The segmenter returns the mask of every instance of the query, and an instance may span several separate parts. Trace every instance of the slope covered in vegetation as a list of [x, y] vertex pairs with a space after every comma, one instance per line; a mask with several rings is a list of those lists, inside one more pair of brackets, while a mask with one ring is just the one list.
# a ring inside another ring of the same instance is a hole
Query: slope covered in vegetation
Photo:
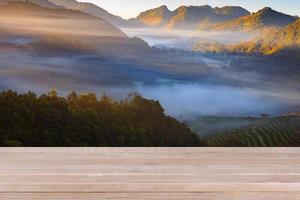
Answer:
[[262, 31], [260, 35], [256, 38], [250, 41], [239, 43], [241, 44], [235, 44], [231, 45], [223, 44], [213, 41], [200, 41], [195, 43], [192, 50], [205, 52], [224, 53], [261, 54], [267, 55], [278, 54], [288, 54], [287, 57], [300, 60], [299, 52], [300, 44], [300, 19], [292, 23], [281, 29], [277, 28], [272, 28]]
[[210, 25], [205, 28], [206, 30], [219, 31], [254, 31], [267, 28], [274, 27], [280, 27], [278, 28], [284, 27], [291, 23], [293, 23], [296, 19], [297, 21], [297, 17], [292, 16], [282, 13], [276, 11], [268, 7], [262, 9], [255, 13], [235, 19], [232, 20], [224, 23], [218, 23]]
[[261, 120], [260, 118], [248, 117], [240, 117], [220, 116], [204, 116], [197, 118], [194, 120], [187, 122], [188, 126], [190, 127], [192, 131], [196, 133], [201, 137], [210, 137], [219, 133], [221, 133], [235, 129], [236, 129], [254, 124]]
[[261, 52], [265, 54], [272, 54], [277, 53], [283, 50], [288, 49], [299, 48], [300, 46], [300, 19], [295, 22], [289, 25], [284, 28], [283, 29], [270, 31], [266, 33], [260, 38], [257, 40], [258, 41], [245, 43], [239, 46], [235, 47], [236, 48], [240, 51], [253, 52]]
[[130, 97], [124, 101], [115, 101], [104, 95], [99, 101], [94, 94], [88, 94], [78, 95], [73, 91], [67, 98], [59, 97], [55, 91], [45, 95], [38, 96], [33, 93], [21, 94], [11, 91], [0, 92], [0, 146], [93, 146], [97, 147], [104, 146], [200, 146], [200, 141], [197, 135], [192, 133], [184, 124], [180, 123], [173, 118], [164, 115], [164, 110], [157, 101], [148, 100], [136, 95]]
[[209, 146], [228, 146], [257, 147], [289, 147], [300, 146], [300, 117], [296, 116], [280, 116], [282, 117], [268, 118], [262, 119], [258, 121], [254, 124], [241, 128], [235, 129], [218, 134], [208, 139]]

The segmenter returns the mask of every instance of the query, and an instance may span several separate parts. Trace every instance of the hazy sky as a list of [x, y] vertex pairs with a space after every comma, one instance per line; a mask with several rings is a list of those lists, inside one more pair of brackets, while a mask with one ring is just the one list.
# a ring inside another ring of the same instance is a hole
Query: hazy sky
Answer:
[[260, 9], [267, 6], [279, 11], [294, 15], [300, 15], [300, 0], [78, 0], [80, 1], [91, 2], [98, 5], [103, 8], [114, 14], [121, 16], [124, 18], [129, 18], [137, 16], [140, 12], [145, 10], [151, 8], [157, 7], [161, 5], [167, 5], [172, 11], [180, 5], [204, 5], [208, 4], [212, 6], [237, 5], [241, 6], [247, 9], [252, 12]]

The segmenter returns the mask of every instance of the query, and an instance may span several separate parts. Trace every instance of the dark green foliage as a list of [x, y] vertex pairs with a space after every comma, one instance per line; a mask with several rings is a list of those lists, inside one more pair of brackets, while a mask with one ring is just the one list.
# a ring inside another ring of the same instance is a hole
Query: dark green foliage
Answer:
[[74, 91], [66, 97], [59, 97], [54, 90], [46, 95], [37, 96], [33, 93], [21, 94], [12, 91], [0, 92], [0, 146], [94, 146], [96, 147], [107, 146], [200, 146], [201, 140], [194, 134], [183, 124], [170, 117], [164, 116], [164, 111], [159, 102], [145, 99], [137, 95], [132, 96], [124, 101], [115, 101], [104, 95], [99, 101], [95, 94], [91, 94], [77, 95]]

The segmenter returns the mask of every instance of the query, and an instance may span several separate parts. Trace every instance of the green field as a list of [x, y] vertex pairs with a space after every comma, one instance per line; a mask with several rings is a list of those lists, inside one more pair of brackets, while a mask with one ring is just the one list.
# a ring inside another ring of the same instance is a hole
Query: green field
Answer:
[[244, 127], [216, 133], [213, 135], [207, 138], [208, 146], [234, 146], [257, 147], [289, 147], [300, 146], [300, 117], [294, 116], [280, 116], [282, 117], [266, 118], [262, 118], [258, 120], [253, 124]]

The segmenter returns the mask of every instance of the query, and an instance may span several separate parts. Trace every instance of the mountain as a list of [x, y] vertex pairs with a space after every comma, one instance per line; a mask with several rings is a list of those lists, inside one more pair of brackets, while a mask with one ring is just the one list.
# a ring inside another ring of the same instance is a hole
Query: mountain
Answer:
[[175, 10], [176, 15], [173, 16], [167, 25], [168, 30], [169, 29], [195, 29], [203, 23], [209, 23], [222, 22], [230, 20], [235, 19], [242, 16], [248, 15], [249, 13], [248, 11], [240, 7], [234, 7], [230, 6], [219, 8], [213, 8], [207, 5], [205, 6], [193, 6], [185, 7], [187, 6], [182, 6]]
[[130, 38], [118, 28], [100, 18], [89, 15], [80, 11], [65, 9], [50, 9], [39, 6], [35, 4], [24, 2], [11, 2], [7, 5], [0, 8], [0, 88], [10, 89], [19, 87], [21, 91], [23, 86], [31, 90], [42, 88], [59, 88], [63, 90], [72, 90], [86, 88], [90, 91], [94, 88], [99, 88], [112, 85], [125, 86], [132, 84], [133, 80], [153, 80], [153, 76], [149, 75], [150, 65], [143, 64], [149, 57], [148, 51], [152, 50], [144, 41], [137, 38]]
[[292, 57], [295, 60], [300, 60], [300, 19], [299, 19], [283, 28], [277, 28], [275, 27], [263, 30], [259, 36], [251, 41], [243, 42], [239, 44], [227, 45], [212, 41], [200, 41], [194, 44], [193, 50], [197, 51], [208, 52], [222, 53], [226, 52], [235, 53], [248, 53], [252, 54], [255, 53], [269, 55], [275, 54], [286, 55], [290, 61]]
[[275, 31], [271, 34], [265, 35], [265, 36], [262, 40], [258, 41], [258, 45], [256, 46], [260, 46], [261, 51], [266, 54], [270, 54], [278, 52], [285, 49], [296, 48], [300, 48], [300, 19], [297, 20], [297, 21], [278, 31]]
[[40, 35], [47, 34], [64, 34], [81, 35], [85, 36], [89, 35], [94, 36], [117, 37], [121, 37], [126, 38], [127, 36], [119, 29], [104, 20], [100, 18], [94, 17], [79, 11], [76, 11], [64, 9], [50, 9], [40, 6], [40, 5], [27, 2], [15, 2], [11, 2], [5, 6], [0, 7], [0, 13], [1, 21], [0, 25], [4, 24], [8, 25], [5, 27], [1, 27], [2, 30], [8, 30], [24, 34]]
[[281, 29], [274, 29], [268, 30], [264, 32], [256, 39], [252, 41], [245, 42], [240, 44], [227, 47], [227, 51], [228, 50], [232, 52], [251, 53], [262, 53], [268, 55], [282, 53], [285, 51], [289, 51], [290, 56], [294, 57], [292, 53], [296, 51], [295, 55], [298, 54], [297, 58], [299, 58], [300, 40], [300, 18], [298, 20]]
[[163, 6], [142, 12], [135, 20], [141, 23], [141, 24], [153, 27], [164, 27], [170, 29], [191, 29], [195, 30], [195, 29], [202, 24], [211, 23], [221, 22], [231, 20], [243, 16], [250, 14], [248, 11], [240, 7], [228, 6], [220, 8], [213, 8], [207, 5], [203, 6], [182, 6], [171, 12], [167, 7], [168, 6]]
[[137, 18], [137, 22], [138, 21], [144, 25], [151, 26], [162, 26], [166, 25], [171, 18], [174, 14], [173, 12], [169, 10], [167, 6], [163, 5], [165, 6], [160, 6], [160, 7], [149, 10], [146, 11], [141, 13]]
[[40, 6], [43, 7], [51, 9], [60, 9], [64, 7], [62, 7], [50, 2], [49, 0], [0, 0], [0, 6], [3, 6], [9, 4], [9, 2], [26, 2], [35, 4]]
[[213, 24], [209, 26], [206, 27], [207, 30], [218, 31], [253, 31], [265, 28], [274, 27], [278, 27], [280, 28], [286, 26], [291, 23], [293, 23], [296, 19], [297, 21], [297, 17], [278, 12], [268, 7], [262, 9], [255, 13], [245, 16], [226, 22]]
[[99, 17], [116, 26], [122, 26], [126, 24], [127, 23], [126, 20], [125, 20], [118, 16], [112, 14], [102, 8], [99, 7], [91, 3], [87, 3], [79, 2], [75, 0], [48, 0], [51, 2], [59, 6], [62, 6], [66, 8], [76, 10], [81, 11], [90, 15], [94, 16]]
[[143, 48], [147, 49], [147, 45], [144, 41], [134, 38], [130, 38], [119, 29], [101, 18], [91, 16], [83, 12], [65, 9], [50, 9], [42, 7], [38, 5], [26, 2], [11, 2], [5, 6], [0, 7], [0, 28], [1, 32], [5, 33], [1, 39], [4, 40], [14, 41], [26, 38], [31, 40], [30, 45], [40, 50], [43, 49], [44, 52], [51, 47], [52, 52], [54, 47], [56, 48], [61, 47], [62, 50], [66, 50], [74, 48], [78, 45], [78, 49], [84, 49], [86, 46], [89, 53], [91, 49], [93, 49], [100, 53], [120, 54], [120, 52], [140, 51]]

